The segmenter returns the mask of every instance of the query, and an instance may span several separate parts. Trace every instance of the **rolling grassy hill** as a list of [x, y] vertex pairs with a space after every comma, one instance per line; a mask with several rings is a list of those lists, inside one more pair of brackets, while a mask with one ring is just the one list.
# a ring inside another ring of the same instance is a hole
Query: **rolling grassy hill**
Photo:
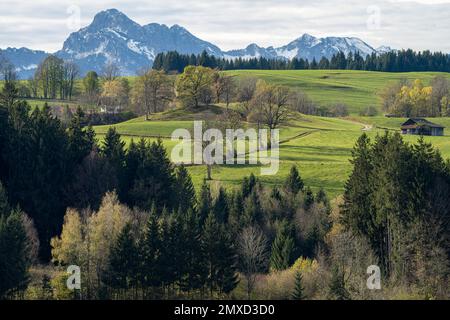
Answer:
[[[299, 115], [290, 121], [289, 125], [282, 127], [280, 133], [280, 168], [278, 174], [273, 176], [260, 176], [260, 167], [252, 165], [226, 165], [214, 166], [211, 185], [216, 190], [220, 184], [230, 189], [239, 185], [243, 177], [253, 173], [260, 178], [263, 183], [272, 185], [281, 184], [287, 176], [292, 165], [297, 165], [306, 184], [316, 190], [322, 187], [333, 197], [342, 193], [345, 182], [352, 168], [349, 162], [351, 151], [357, 139], [362, 133], [364, 128], [373, 127], [366, 133], [372, 138], [388, 129], [397, 130], [404, 119], [390, 119], [382, 117], [365, 118], [359, 117], [340, 119]], [[123, 139], [128, 143], [133, 139], [137, 140], [143, 137], [150, 141], [161, 138], [169, 153], [178, 142], [170, 139], [172, 131], [179, 128], [192, 128], [193, 123], [191, 119], [192, 115], [181, 110], [177, 110], [154, 116], [157, 120], [147, 121], [142, 117], [115, 125], [116, 129], [123, 135]], [[446, 137], [426, 137], [426, 140], [432, 142], [434, 146], [438, 147], [446, 158], [450, 158], [450, 131], [446, 131]], [[198, 188], [206, 174], [206, 166], [190, 166], [188, 169], [197, 188]], [[103, 138], [109, 126], [100, 126], [95, 127], [99, 140]], [[450, 128], [450, 118], [442, 118], [433, 120]], [[417, 141], [417, 136], [405, 136], [405, 141], [412, 142]]]
[[433, 77], [440, 74], [450, 78], [450, 73], [422, 72], [400, 73], [372, 72], [368, 71], [338, 70], [281, 70], [277, 71], [269, 70], [240, 70], [238, 71], [228, 71], [225, 73], [236, 76], [253, 76], [268, 82], [289, 86], [293, 88], [298, 88], [308, 94], [315, 103], [325, 106], [340, 102], [347, 104], [352, 114], [357, 114], [363, 108], [369, 106], [380, 106], [380, 102], [378, 94], [387, 84], [404, 79], [414, 80], [419, 79], [423, 80], [427, 85]]

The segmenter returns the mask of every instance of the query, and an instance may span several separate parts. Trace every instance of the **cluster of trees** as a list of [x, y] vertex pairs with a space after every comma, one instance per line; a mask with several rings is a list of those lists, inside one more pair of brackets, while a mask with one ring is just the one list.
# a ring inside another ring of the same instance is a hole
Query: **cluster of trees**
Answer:
[[440, 153], [422, 139], [413, 145], [407, 145], [399, 134], [387, 134], [376, 137], [374, 143], [364, 134], [359, 139], [354, 149], [352, 162], [355, 167], [345, 187], [344, 200], [342, 207], [342, 224], [351, 232], [364, 238], [375, 254], [385, 278], [391, 279], [399, 285], [403, 283], [419, 287], [425, 297], [444, 297], [448, 294], [450, 251], [450, 230], [448, 222], [450, 215], [450, 163], [443, 160]]
[[374, 53], [364, 57], [358, 52], [346, 55], [342, 52], [335, 54], [329, 59], [324, 57], [319, 60], [314, 59], [310, 62], [308, 59], [294, 58], [290, 60], [276, 59], [268, 59], [263, 57], [247, 59], [238, 58], [234, 59], [219, 58], [209, 55], [206, 51], [199, 55], [186, 55], [175, 52], [160, 53], [155, 58], [153, 68], [159, 70], [163, 70], [167, 72], [183, 72], [184, 68], [190, 65], [197, 66], [201, 66], [223, 70], [239, 70], [252, 69], [275, 70], [339, 69], [344, 70], [359, 70], [389, 72], [435, 71], [446, 72], [450, 72], [450, 55], [439, 52], [433, 52], [428, 51], [418, 52], [408, 49], [409, 50], [393, 51], [377, 55]]
[[323, 190], [315, 195], [305, 186], [297, 170], [294, 166], [289, 177], [281, 188], [268, 189], [263, 187], [253, 175], [244, 179], [239, 190], [228, 193], [221, 187], [214, 198], [208, 184], [204, 183], [197, 198], [190, 178], [185, 168], [181, 166], [175, 169], [176, 185], [183, 190], [175, 201], [179, 206], [170, 210], [166, 205], [159, 210], [154, 201], [149, 211], [137, 205], [134, 210], [120, 203], [116, 193], [107, 193], [97, 212], [69, 209], [66, 214], [61, 235], [52, 239], [52, 256], [55, 263], [66, 265], [74, 264], [81, 267], [84, 286], [78, 297], [93, 298], [169, 298], [184, 296], [206, 298], [229, 296], [239, 282], [238, 272], [245, 276], [248, 297], [250, 298], [259, 273], [287, 270], [300, 255], [312, 256], [331, 226], [329, 221], [330, 205]]
[[27, 81], [26, 85], [20, 86], [20, 95], [24, 97], [41, 97], [45, 99], [52, 99], [71, 100], [75, 93], [74, 87], [76, 78], [79, 76], [79, 69], [77, 65], [70, 61], [65, 61], [55, 56], [50, 55], [40, 63], [33, 77]]
[[442, 76], [437, 76], [430, 81], [430, 86], [425, 86], [422, 81], [418, 79], [411, 83], [405, 79], [386, 87], [380, 94], [383, 102], [383, 110], [392, 115], [404, 117], [423, 117], [427, 116], [431, 117], [450, 116], [450, 83], [446, 77]]
[[36, 262], [37, 252], [39, 244], [32, 220], [18, 208], [12, 208], [9, 203], [7, 195], [1, 183], [0, 184], [0, 299], [13, 296], [18, 292], [23, 292], [27, 287], [29, 279], [28, 270], [32, 262]]
[[216, 69], [200, 66], [188, 66], [177, 79], [175, 86], [177, 97], [184, 107], [194, 109], [214, 103], [225, 103], [228, 109], [229, 103], [237, 103], [242, 118], [255, 123], [266, 125], [269, 129], [275, 129], [285, 122], [293, 110], [301, 113], [328, 116], [348, 116], [348, 107], [344, 104], [340, 103], [327, 107], [317, 107], [306, 94], [301, 91], [292, 89], [286, 86], [266, 83], [265, 81], [250, 77], [236, 79], [232, 76], [221, 73]]

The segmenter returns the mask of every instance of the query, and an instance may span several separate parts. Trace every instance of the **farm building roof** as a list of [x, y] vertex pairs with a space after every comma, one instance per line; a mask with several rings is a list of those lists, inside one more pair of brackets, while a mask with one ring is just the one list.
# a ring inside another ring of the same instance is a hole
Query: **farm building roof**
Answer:
[[422, 126], [426, 126], [432, 128], [444, 128], [443, 126], [433, 123], [423, 118], [410, 118], [404, 123], [403, 123], [401, 127], [406, 129], [411, 128]]

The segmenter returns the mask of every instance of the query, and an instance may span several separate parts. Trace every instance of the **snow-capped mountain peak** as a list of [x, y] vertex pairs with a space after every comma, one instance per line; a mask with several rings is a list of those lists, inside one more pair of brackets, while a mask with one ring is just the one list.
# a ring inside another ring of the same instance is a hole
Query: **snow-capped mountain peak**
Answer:
[[[138, 71], [151, 66], [158, 52], [176, 51], [182, 54], [200, 54], [204, 51], [211, 55], [222, 58], [233, 59], [241, 58], [246, 59], [263, 57], [269, 59], [287, 59], [300, 58], [319, 61], [323, 57], [331, 58], [335, 54], [341, 52], [346, 54], [358, 52], [363, 56], [374, 53], [380, 54], [393, 50], [385, 46], [375, 49], [360, 39], [352, 37], [328, 37], [320, 38], [306, 33], [284, 46], [275, 48], [271, 46], [265, 48], [253, 43], [249, 45], [244, 49], [224, 51], [213, 44], [200, 39], [178, 24], [169, 27], [163, 24], [151, 23], [142, 26], [132, 20], [123, 13], [116, 9], [109, 9], [97, 13], [89, 25], [71, 34], [65, 41], [61, 50], [54, 54], [61, 58], [74, 61], [79, 67], [82, 75], [91, 70], [100, 72], [107, 63], [116, 63], [123, 75], [134, 75]], [[39, 64], [48, 54], [42, 51], [36, 51], [23, 48], [17, 49], [9, 48], [4, 50], [0, 50], [0, 54], [6, 56], [16, 67], [21, 78], [26, 78], [32, 75]]]

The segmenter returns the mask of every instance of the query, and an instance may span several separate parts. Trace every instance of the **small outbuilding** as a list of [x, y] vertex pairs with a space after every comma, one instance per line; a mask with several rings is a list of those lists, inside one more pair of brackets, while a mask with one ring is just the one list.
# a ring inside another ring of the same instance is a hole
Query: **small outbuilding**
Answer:
[[440, 125], [431, 122], [423, 118], [411, 118], [401, 125], [402, 134], [418, 135], [437, 136], [444, 136], [444, 127]]

